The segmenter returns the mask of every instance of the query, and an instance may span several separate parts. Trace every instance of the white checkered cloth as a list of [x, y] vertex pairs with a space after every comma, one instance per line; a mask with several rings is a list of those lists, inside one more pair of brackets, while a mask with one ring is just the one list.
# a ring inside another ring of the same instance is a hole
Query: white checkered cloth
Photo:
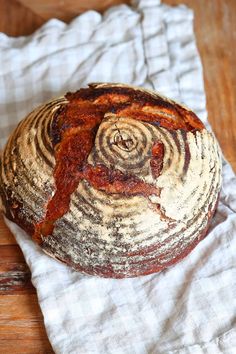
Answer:
[[[160, 273], [137, 278], [116, 280], [83, 275], [50, 258], [41, 251], [19, 227], [7, 221], [21, 248], [32, 273], [32, 281], [37, 290], [39, 303], [43, 313], [47, 334], [56, 353], [65, 354], [154, 354], [180, 353], [184, 354], [219, 353], [236, 354], [236, 179], [230, 166], [224, 161], [223, 174], [223, 185], [218, 210], [209, 234], [182, 262]], [[68, 25], [53, 18], [30, 37], [8, 38], [5, 34], [0, 35], [0, 75], [1, 143], [5, 141], [13, 126], [37, 105], [51, 98], [71, 90], [76, 90], [90, 82], [103, 81], [123, 82], [153, 88], [170, 97], [183, 102], [195, 111], [207, 125], [201, 62], [196, 47], [193, 29], [193, 12], [184, 6], [172, 8], [161, 3], [157, 0], [138, 0], [131, 9], [124, 5], [112, 8], [102, 16], [92, 10], [78, 17]]]

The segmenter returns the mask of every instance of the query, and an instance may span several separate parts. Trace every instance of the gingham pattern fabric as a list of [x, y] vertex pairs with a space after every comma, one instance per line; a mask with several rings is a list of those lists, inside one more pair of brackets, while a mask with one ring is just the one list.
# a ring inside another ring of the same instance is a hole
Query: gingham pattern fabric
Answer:
[[[32, 273], [32, 281], [37, 290], [39, 303], [43, 313], [48, 336], [56, 353], [63, 354], [201, 354], [236, 353], [236, 183], [236, 179], [230, 166], [224, 161], [223, 172], [223, 185], [218, 209], [208, 236], [182, 262], [160, 273], [137, 278], [116, 280], [82, 275], [45, 255], [18, 226], [7, 221], [21, 248]], [[135, 1], [133, 8], [121, 6], [110, 9], [102, 16], [94, 11], [90, 11], [78, 17], [68, 25], [56, 20], [51, 20], [31, 36], [13, 39], [2, 34], [0, 38], [0, 74], [1, 142], [3, 143], [15, 124], [36, 105], [69, 90], [75, 90], [89, 82], [100, 81], [124, 82], [155, 89], [190, 106], [206, 122], [205, 97], [202, 76], [202, 69], [194, 38], [192, 11], [183, 6], [172, 8], [153, 0]]]

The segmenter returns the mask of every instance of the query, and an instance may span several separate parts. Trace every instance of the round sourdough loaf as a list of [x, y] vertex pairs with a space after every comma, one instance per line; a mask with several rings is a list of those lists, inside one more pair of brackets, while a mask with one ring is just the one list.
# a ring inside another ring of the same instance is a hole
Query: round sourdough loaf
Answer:
[[63, 97], [50, 101], [36, 109], [21, 121], [9, 139], [3, 152], [0, 167], [0, 193], [2, 201], [2, 209], [6, 216], [27, 231], [46, 253], [79, 271], [95, 275], [118, 278], [139, 276], [159, 271], [177, 262], [187, 255], [205, 235], [216, 207], [221, 183], [221, 163], [219, 147], [213, 135], [205, 129], [203, 124], [194, 113], [187, 108], [154, 92], [122, 84], [109, 84], [93, 84], [74, 93], [68, 93]]

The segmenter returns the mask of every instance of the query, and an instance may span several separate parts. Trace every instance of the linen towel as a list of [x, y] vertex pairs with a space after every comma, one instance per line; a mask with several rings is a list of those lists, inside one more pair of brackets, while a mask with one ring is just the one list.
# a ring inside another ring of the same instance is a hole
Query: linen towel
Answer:
[[[39, 303], [43, 313], [47, 334], [56, 354], [167, 354], [236, 353], [236, 178], [229, 164], [223, 161], [223, 185], [217, 212], [208, 235], [183, 261], [160, 273], [136, 278], [115, 280], [83, 275], [46, 256], [16, 224], [6, 220], [22, 250], [32, 273], [32, 281], [37, 290]], [[153, 89], [185, 104], [195, 111], [208, 127], [201, 62], [197, 51], [193, 29], [193, 12], [185, 6], [170, 7], [157, 0], [140, 0], [133, 2], [133, 8], [123, 5], [111, 8], [102, 15], [94, 11], [89, 11], [77, 17], [68, 25], [58, 20], [52, 19], [29, 37], [10, 38], [0, 33], [0, 141], [2, 146], [18, 121], [39, 104], [68, 91], [74, 91], [90, 82], [122, 82]]]

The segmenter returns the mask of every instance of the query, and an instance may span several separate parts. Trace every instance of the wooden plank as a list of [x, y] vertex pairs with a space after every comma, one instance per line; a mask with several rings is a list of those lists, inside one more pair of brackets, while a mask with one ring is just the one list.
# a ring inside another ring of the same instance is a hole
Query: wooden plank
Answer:
[[15, 263], [5, 267], [5, 270], [4, 268], [0, 266], [0, 295], [6, 295], [28, 293], [34, 293], [36, 292], [31, 282], [31, 274], [26, 264]]
[[38, 1], [24, 0], [19, 0], [19, 2], [28, 8], [33, 12], [43, 18], [46, 19], [52, 18], [52, 17], [60, 19], [67, 22], [72, 19], [79, 14], [87, 10], [91, 9], [96, 10], [101, 12], [105, 10], [111, 6], [116, 5], [123, 3], [130, 3], [132, 0], [105, 0], [101, 1], [95, 0], [82, 0], [78, 1], [70, 0], [59, 1], [55, 0], [42, 0]]
[[25, 262], [24, 257], [21, 250], [20, 250], [19, 246], [15, 245], [1, 245], [0, 248], [0, 294], [10, 294], [31, 293], [35, 293], [35, 289], [31, 282], [31, 274], [29, 269]]
[[38, 15], [33, 12], [28, 8], [24, 6], [15, 0], [0, 0], [0, 32], [3, 32], [10, 36], [16, 36], [29, 35], [43, 24], [46, 21]]
[[22, 338], [22, 333], [20, 333], [19, 336], [21, 339], [11, 340], [13, 341], [5, 340], [1, 340], [0, 345], [1, 353], [8, 354], [54, 354], [54, 352], [49, 342], [46, 338], [46, 334], [42, 334], [41, 337], [35, 339], [25, 340], [24, 337]]
[[43, 322], [43, 317], [39, 308], [36, 294], [24, 294], [22, 295], [8, 295], [0, 296], [0, 352], [7, 354], [18, 354], [22, 353], [26, 354], [47, 353], [54, 353], [47, 338]]
[[4, 264], [3, 265], [7, 263], [16, 262], [20, 263], [24, 261], [24, 257], [23, 254], [18, 245], [1, 245], [0, 250], [0, 264]]
[[16, 244], [16, 241], [13, 235], [8, 228], [5, 223], [3, 219], [3, 217], [0, 213], [0, 246], [3, 245], [12, 245]]
[[[0, 312], [1, 314], [0, 319], [0, 323], [6, 325], [6, 321], [17, 321], [20, 323], [21, 320], [32, 322], [38, 321], [43, 324], [43, 317], [39, 308], [37, 296], [36, 294], [22, 294], [20, 295], [0, 295]], [[9, 333], [8, 335], [15, 339], [15, 333]]]

